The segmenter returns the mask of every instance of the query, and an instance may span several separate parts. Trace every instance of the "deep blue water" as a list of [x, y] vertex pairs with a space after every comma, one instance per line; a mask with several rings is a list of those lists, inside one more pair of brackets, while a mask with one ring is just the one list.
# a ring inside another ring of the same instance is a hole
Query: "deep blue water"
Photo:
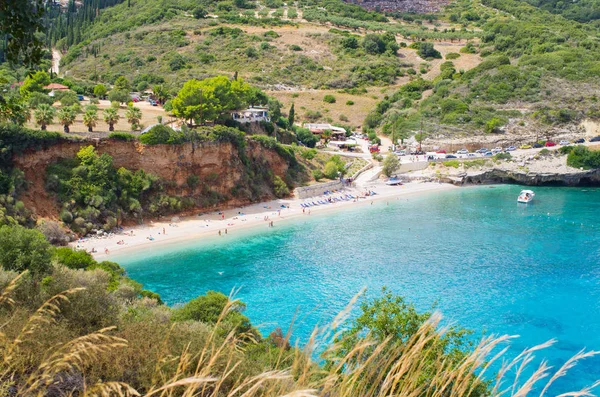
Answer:
[[[557, 345], [542, 352], [552, 365], [558, 366], [582, 348], [600, 349], [600, 189], [562, 188], [536, 188], [536, 201], [531, 205], [516, 204], [519, 186], [496, 186], [459, 189], [405, 198], [345, 209], [322, 216], [306, 216], [275, 228], [238, 236], [233, 232], [226, 236], [192, 244], [118, 258], [131, 277], [160, 294], [168, 304], [182, 303], [209, 290], [221, 291], [228, 295], [233, 288], [240, 288], [237, 296], [248, 305], [246, 313], [265, 335], [277, 326], [287, 329], [292, 319], [296, 318], [294, 333], [301, 341], [306, 339], [315, 325], [330, 321], [362, 287], [367, 287], [367, 297], [377, 296], [384, 285], [413, 302], [421, 310], [428, 310], [435, 301], [446, 319], [473, 330], [477, 339], [484, 333], [521, 335], [512, 343], [511, 354], [553, 338], [558, 340]], [[600, 378], [600, 357], [580, 362], [556, 388], [554, 392], [585, 386]]]

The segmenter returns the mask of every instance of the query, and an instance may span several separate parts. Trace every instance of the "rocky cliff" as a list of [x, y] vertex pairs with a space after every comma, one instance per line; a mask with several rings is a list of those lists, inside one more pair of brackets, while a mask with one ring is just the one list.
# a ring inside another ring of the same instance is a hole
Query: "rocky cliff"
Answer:
[[[194, 144], [145, 146], [137, 142], [127, 142], [111, 140], [89, 140], [77, 142], [62, 142], [40, 150], [31, 150], [17, 156], [13, 160], [15, 168], [22, 170], [29, 186], [20, 198], [27, 207], [35, 211], [38, 216], [55, 218], [59, 210], [57, 202], [45, 189], [46, 167], [59, 160], [73, 158], [83, 146], [94, 145], [99, 154], [105, 153], [111, 156], [115, 167], [122, 167], [132, 170], [142, 169], [146, 172], [157, 176], [164, 181], [170, 195], [182, 197], [198, 196], [200, 188], [190, 188], [187, 183], [189, 176], [196, 175], [201, 185], [209, 185], [211, 191], [223, 198], [218, 204], [221, 208], [244, 205], [254, 201], [274, 198], [272, 187], [264, 176], [267, 170], [285, 179], [289, 166], [288, 162], [274, 150], [265, 148], [258, 142], [248, 141], [245, 149], [240, 149], [228, 142], [217, 142]], [[197, 209], [214, 208], [214, 203], [204, 206], [200, 205]]]

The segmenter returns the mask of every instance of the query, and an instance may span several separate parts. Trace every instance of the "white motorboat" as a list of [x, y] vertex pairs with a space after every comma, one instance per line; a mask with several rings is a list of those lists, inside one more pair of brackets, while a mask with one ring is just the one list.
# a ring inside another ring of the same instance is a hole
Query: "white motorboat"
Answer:
[[535, 194], [532, 190], [522, 190], [519, 195], [517, 201], [520, 203], [528, 203], [534, 200]]

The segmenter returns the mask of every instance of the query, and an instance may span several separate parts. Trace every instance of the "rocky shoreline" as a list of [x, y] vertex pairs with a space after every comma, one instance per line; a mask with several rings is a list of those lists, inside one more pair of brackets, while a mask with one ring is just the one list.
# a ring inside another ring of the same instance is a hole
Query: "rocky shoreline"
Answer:
[[566, 186], [571, 187], [584, 186], [588, 187], [591, 186], [600, 187], [600, 169], [591, 170], [572, 173], [550, 173], [518, 172], [502, 169], [493, 169], [477, 172], [467, 172], [453, 176], [440, 177], [440, 181], [460, 186], [467, 185], [492, 184], [517, 184], [529, 186]]
[[592, 169], [588, 170], [567, 166], [567, 156], [562, 154], [557, 149], [551, 150], [527, 150], [514, 152], [512, 158], [505, 160], [498, 160], [490, 158], [461, 159], [431, 163], [427, 168], [420, 171], [403, 174], [409, 179], [419, 179], [429, 181], [437, 181], [460, 186], [490, 184], [516, 184], [530, 186], [537, 186], [600, 187], [600, 169]]

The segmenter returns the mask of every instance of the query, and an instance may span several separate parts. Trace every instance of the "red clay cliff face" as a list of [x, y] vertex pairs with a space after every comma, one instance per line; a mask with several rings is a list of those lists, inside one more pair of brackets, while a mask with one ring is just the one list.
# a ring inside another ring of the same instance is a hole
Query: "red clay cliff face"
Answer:
[[[245, 184], [244, 175], [246, 170], [237, 148], [229, 142], [173, 145], [158, 145], [148, 146], [135, 142], [126, 142], [110, 140], [103, 141], [67, 142], [60, 143], [41, 150], [26, 152], [14, 158], [14, 166], [23, 171], [29, 184], [28, 189], [20, 198], [30, 210], [34, 210], [37, 215], [46, 218], [57, 218], [60, 209], [55, 199], [45, 191], [45, 183], [46, 167], [61, 159], [73, 158], [83, 146], [94, 145], [99, 154], [105, 153], [111, 156], [115, 167], [123, 167], [133, 171], [141, 169], [148, 173], [158, 176], [169, 184], [168, 193], [174, 196], [190, 196], [195, 194], [187, 187], [188, 176], [197, 175], [201, 181], [210, 181], [210, 189], [230, 198], [220, 204], [221, 208], [248, 204], [251, 200], [233, 198], [231, 194], [232, 188]], [[245, 151], [252, 163], [261, 165], [271, 170], [273, 174], [283, 177], [288, 169], [288, 163], [274, 151], [266, 149], [256, 142], [249, 141]], [[259, 199], [269, 199], [273, 197], [271, 189], [262, 189], [264, 195]]]

